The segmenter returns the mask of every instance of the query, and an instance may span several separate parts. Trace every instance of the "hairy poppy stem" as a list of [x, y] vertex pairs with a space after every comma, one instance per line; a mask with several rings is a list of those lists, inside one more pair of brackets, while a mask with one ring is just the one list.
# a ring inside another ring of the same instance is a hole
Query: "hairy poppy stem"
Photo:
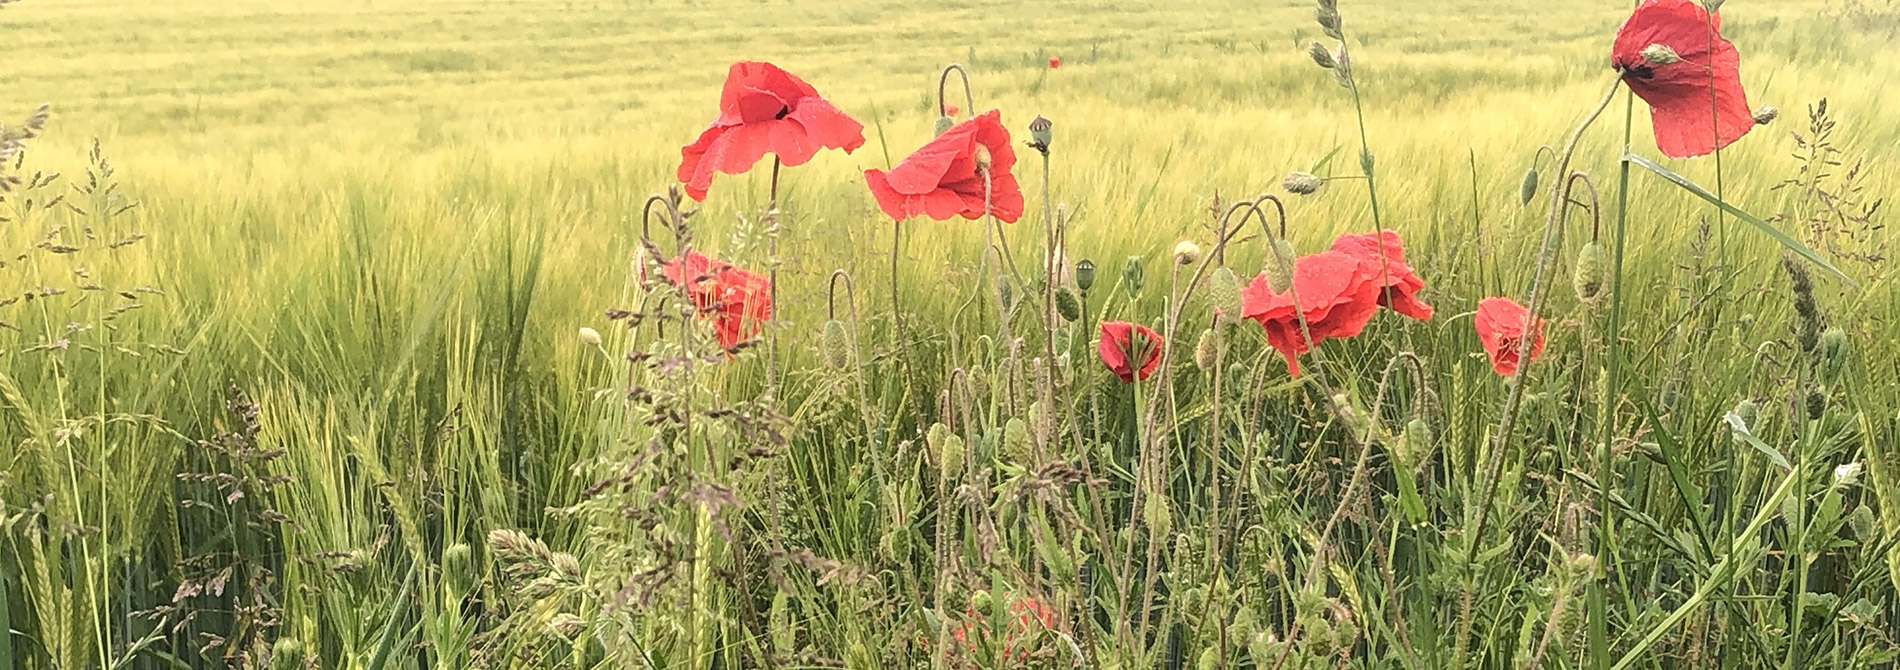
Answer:
[[[1480, 487], [1480, 495], [1474, 502], [1477, 508], [1472, 532], [1467, 536], [1466, 562], [1474, 561], [1483, 542], [1483, 534], [1505, 454], [1510, 443], [1525, 384], [1525, 372], [1529, 367], [1537, 338], [1533, 331], [1538, 321], [1537, 314], [1544, 296], [1548, 272], [1561, 236], [1561, 213], [1565, 207], [1568, 190], [1563, 180], [1553, 185], [1544, 233], [1535, 269], [1522, 332], [1526, 334], [1518, 344], [1518, 366], [1509, 379], [1510, 383], [1492, 448]], [[1555, 174], [1566, 175], [1582, 135], [1597, 120], [1613, 99], [1622, 82], [1620, 75], [1614, 80], [1592, 112], [1572, 132], [1563, 151], [1558, 154]], [[1598, 483], [1607, 487], [1607, 482]]]
[[[777, 293], [778, 285], [777, 272], [780, 262], [778, 252], [779, 230], [779, 210], [778, 206], [781, 165], [781, 161], [775, 152], [773, 160], [769, 191], [767, 215], [768, 219], [768, 247], [769, 299], [776, 313], [778, 306]], [[768, 359], [767, 384], [768, 395], [776, 395], [778, 381], [777, 340], [777, 329], [768, 323], [768, 343], [767, 352]]]

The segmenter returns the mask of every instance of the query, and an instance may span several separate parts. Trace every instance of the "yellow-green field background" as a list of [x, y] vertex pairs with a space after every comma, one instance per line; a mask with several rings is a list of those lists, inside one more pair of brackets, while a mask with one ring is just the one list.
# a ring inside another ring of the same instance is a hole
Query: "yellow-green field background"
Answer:
[[[0, 91], [11, 115], [51, 100], [56, 117], [34, 160], [73, 166], [91, 137], [101, 137], [142, 209], [164, 280], [199, 301], [186, 309], [257, 314], [312, 300], [349, 301], [312, 284], [335, 274], [346, 229], [383, 265], [419, 280], [447, 277], [468, 245], [546, 225], [549, 263], [536, 319], [563, 335], [614, 302], [631, 248], [635, 204], [670, 182], [679, 149], [712, 119], [728, 62], [766, 58], [798, 73], [867, 126], [868, 143], [852, 156], [833, 151], [787, 173], [788, 265], [781, 289], [794, 321], [807, 323], [824, 272], [851, 266], [879, 296], [890, 229], [856, 175], [900, 159], [930, 136], [936, 71], [951, 61], [971, 65], [979, 108], [998, 107], [1016, 134], [1037, 113], [1055, 121], [1055, 197], [1076, 210], [1071, 256], [1114, 260], [1133, 253], [1156, 257], [1179, 236], [1201, 237], [1209, 201], [1276, 189], [1280, 176], [1344, 147], [1334, 171], [1353, 174], [1356, 133], [1348, 97], [1301, 50], [1317, 34], [1306, 2], [708, 2], [100, 2], [36, 0], [0, 12], [14, 77]], [[1474, 185], [1485, 236], [1506, 259], [1542, 218], [1514, 204], [1518, 180], [1539, 144], [1557, 144], [1610, 78], [1605, 52], [1628, 2], [1376, 2], [1345, 3], [1390, 225], [1422, 241], [1436, 225], [1471, 230]], [[1745, 208], [1768, 215], [1782, 202], [1767, 188], [1793, 172], [1789, 132], [1804, 123], [1803, 107], [1826, 95], [1842, 120], [1837, 143], [1860, 154], [1900, 143], [1900, 89], [1891, 84], [1900, 54], [1884, 36], [1848, 30], [1820, 15], [1827, 3], [1732, 0], [1724, 10], [1727, 34], [1741, 47], [1750, 103], [1781, 106], [1784, 117], [1724, 153], [1726, 194]], [[1639, 174], [1632, 242], [1638, 261], [1677, 254], [1705, 208]], [[919, 281], [943, 281], [974, 257], [975, 224], [917, 221], [905, 246]], [[1296, 238], [1316, 245], [1337, 231], [1371, 227], [1360, 182], [1345, 181], [1292, 205]], [[766, 181], [758, 175], [717, 178], [701, 224], [723, 226], [761, 206]], [[1621, 117], [1619, 103], [1588, 138], [1579, 164], [1608, 184]], [[1874, 194], [1900, 184], [1894, 160], [1868, 166]], [[1713, 187], [1714, 160], [1667, 163]], [[1639, 104], [1636, 151], [1655, 156]], [[431, 292], [437, 283], [417, 280], [384, 291]], [[1021, 166], [1035, 212], [1035, 162]], [[721, 236], [702, 233], [702, 243], [722, 251]]]

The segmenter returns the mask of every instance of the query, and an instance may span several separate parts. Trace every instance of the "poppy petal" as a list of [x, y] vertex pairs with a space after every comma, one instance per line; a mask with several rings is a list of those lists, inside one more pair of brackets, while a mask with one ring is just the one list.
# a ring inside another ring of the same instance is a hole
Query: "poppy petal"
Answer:
[[865, 171], [864, 175], [867, 183], [880, 209], [894, 220], [900, 221], [916, 214], [906, 207], [907, 198], [890, 187], [887, 174], [883, 170], [872, 169]]
[[[843, 149], [848, 155], [864, 144], [863, 125], [827, 101], [814, 95], [800, 100], [787, 119], [801, 125], [814, 143], [824, 148]], [[804, 162], [794, 163], [787, 160], [786, 165], [796, 165]]]
[[970, 150], [969, 138], [972, 130], [968, 128], [952, 128], [917, 150], [894, 167], [889, 173], [890, 183], [893, 189], [900, 193], [919, 195], [936, 189], [944, 180], [952, 165], [960, 157], [967, 157]]

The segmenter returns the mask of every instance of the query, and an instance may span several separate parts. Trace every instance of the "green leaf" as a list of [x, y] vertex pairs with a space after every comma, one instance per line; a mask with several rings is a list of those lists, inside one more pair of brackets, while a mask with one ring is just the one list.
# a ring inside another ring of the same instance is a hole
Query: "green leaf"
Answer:
[[1791, 464], [1786, 457], [1774, 448], [1762, 442], [1751, 434], [1740, 417], [1731, 412], [1724, 417], [1731, 429], [1731, 434], [1736, 438], [1741, 440], [1766, 456], [1775, 464], [1785, 470], [1792, 470]]
[[1793, 252], [1857, 289], [1860, 285], [1815, 252], [1795, 239], [1767, 222], [1737, 208], [1681, 175], [1643, 157], [1633, 154], [1626, 154], [1622, 161], [1643, 167], [1756, 228]]

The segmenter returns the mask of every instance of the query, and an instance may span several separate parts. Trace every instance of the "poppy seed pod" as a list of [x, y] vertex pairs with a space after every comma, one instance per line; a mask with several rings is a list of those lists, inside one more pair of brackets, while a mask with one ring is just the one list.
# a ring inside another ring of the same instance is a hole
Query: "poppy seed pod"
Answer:
[[1779, 112], [1778, 108], [1770, 105], [1765, 105], [1756, 110], [1753, 114], [1753, 120], [1758, 125], [1766, 125], [1772, 122], [1778, 118]]
[[1334, 59], [1330, 50], [1322, 44], [1316, 41], [1310, 44], [1308, 48], [1309, 56], [1313, 59], [1315, 63], [1321, 67], [1329, 70], [1336, 67], [1337, 63]]
[[1318, 191], [1325, 184], [1324, 180], [1317, 176], [1307, 172], [1296, 171], [1288, 174], [1283, 180], [1282, 187], [1289, 192], [1298, 195], [1310, 195]]
[[954, 118], [947, 116], [940, 116], [936, 122], [935, 129], [933, 136], [940, 136], [952, 128], [955, 124]]
[[1030, 139], [1029, 145], [1046, 155], [1052, 142], [1052, 122], [1046, 118], [1039, 115], [1029, 123]]
[[1194, 361], [1197, 367], [1205, 372], [1211, 372], [1220, 361], [1223, 345], [1218, 329], [1210, 328], [1203, 331], [1198, 340], [1194, 352]]
[[1646, 46], [1640, 53], [1643, 59], [1654, 65], [1667, 65], [1681, 62], [1682, 58], [1675, 50], [1667, 45], [1656, 43]]
[[1592, 301], [1601, 295], [1604, 284], [1606, 272], [1605, 268], [1607, 253], [1603, 244], [1593, 241], [1584, 245], [1579, 254], [1574, 271], [1573, 280], [1573, 287], [1581, 300]]
[[825, 364], [833, 370], [843, 370], [850, 364], [850, 353], [849, 343], [844, 324], [838, 320], [834, 319], [826, 322], [822, 328], [821, 349]]
[[1234, 272], [1223, 265], [1215, 269], [1208, 281], [1207, 289], [1210, 303], [1223, 322], [1231, 322], [1242, 317], [1244, 308], [1240, 282]]
[[1065, 286], [1058, 289], [1055, 293], [1055, 305], [1057, 313], [1066, 321], [1074, 322], [1080, 320], [1080, 302], [1074, 291]]
[[1182, 240], [1173, 247], [1173, 255], [1175, 263], [1179, 265], [1189, 265], [1199, 261], [1202, 251], [1198, 245], [1190, 240]]
[[986, 171], [993, 165], [993, 158], [992, 153], [988, 146], [978, 142], [973, 149], [973, 158], [979, 171]]
[[1077, 263], [1075, 270], [1075, 279], [1077, 287], [1084, 292], [1089, 291], [1094, 282], [1096, 265], [1090, 260], [1084, 259]]
[[1532, 167], [1526, 173], [1520, 186], [1520, 205], [1528, 205], [1536, 196], [1540, 179], [1540, 174], [1536, 168]]
[[1130, 298], [1137, 296], [1143, 287], [1144, 279], [1144, 267], [1140, 256], [1131, 256], [1126, 259], [1122, 273], [1122, 279]]

